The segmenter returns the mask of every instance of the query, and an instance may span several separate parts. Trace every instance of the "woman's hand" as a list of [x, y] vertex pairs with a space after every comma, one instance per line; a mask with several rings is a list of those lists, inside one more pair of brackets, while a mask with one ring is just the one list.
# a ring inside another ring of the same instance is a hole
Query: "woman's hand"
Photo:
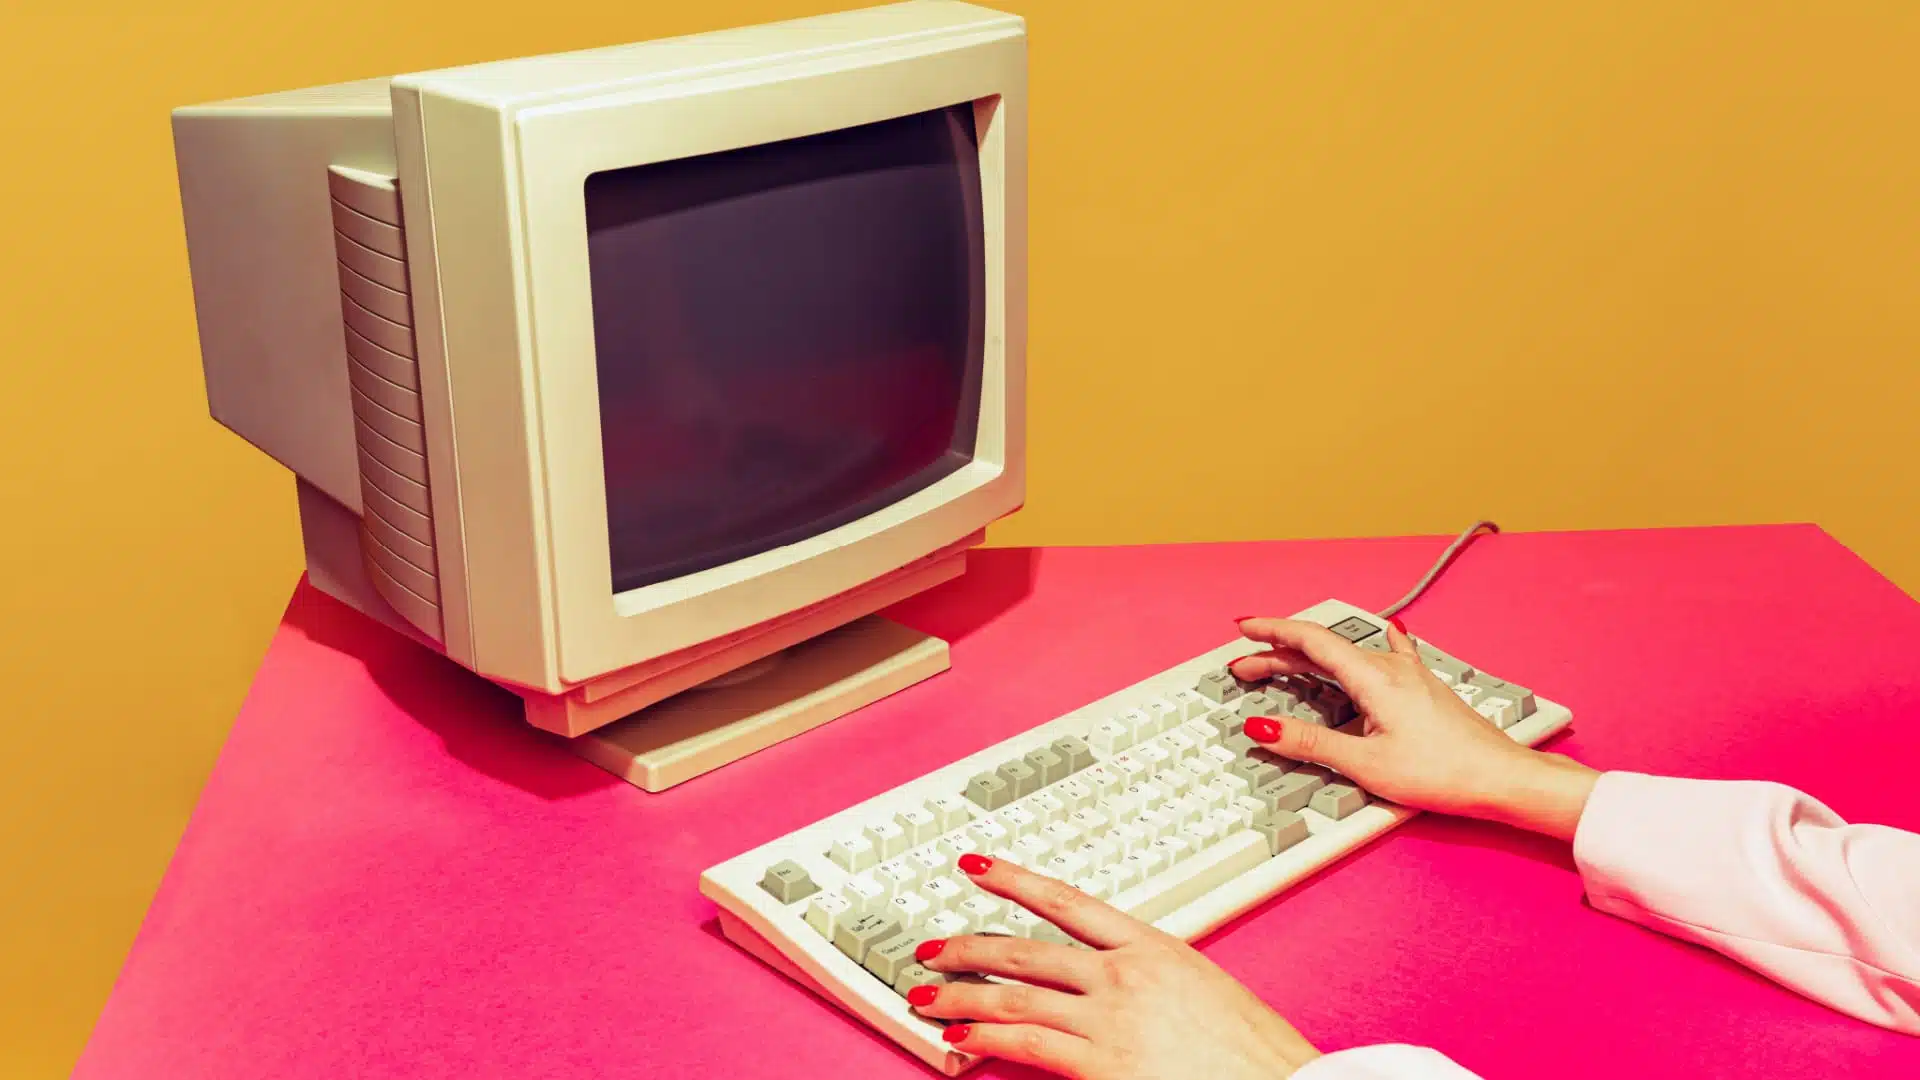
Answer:
[[916, 958], [934, 972], [997, 975], [1021, 981], [1022, 986], [969, 981], [914, 988], [907, 1000], [923, 1016], [967, 1022], [947, 1027], [945, 1037], [957, 1050], [1034, 1065], [1079, 1080], [1140, 1080], [1195, 1077], [1210, 1080], [1276, 1080], [1320, 1055], [1297, 1030], [1190, 946], [1058, 880], [969, 853], [959, 865], [982, 888], [1029, 909], [1092, 948], [1008, 937], [975, 935], [922, 943]]
[[1538, 752], [1516, 743], [1459, 698], [1423, 665], [1412, 640], [1394, 626], [1387, 629], [1391, 653], [1368, 652], [1318, 624], [1286, 619], [1249, 618], [1238, 625], [1247, 638], [1272, 644], [1272, 650], [1236, 661], [1230, 668], [1238, 678], [1256, 680], [1290, 674], [1320, 674], [1339, 681], [1365, 718], [1365, 737], [1288, 718], [1254, 718], [1245, 725], [1248, 735], [1282, 756], [1321, 764], [1352, 779], [1367, 790], [1409, 807], [1491, 819], [1571, 840], [1598, 773], [1564, 757]]

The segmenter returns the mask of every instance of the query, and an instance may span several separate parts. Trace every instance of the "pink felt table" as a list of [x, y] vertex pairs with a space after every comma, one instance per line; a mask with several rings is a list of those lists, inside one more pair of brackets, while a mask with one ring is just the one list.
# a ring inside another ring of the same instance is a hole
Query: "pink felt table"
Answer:
[[[78, 1069], [81, 1080], [169, 1078], [590, 1077], [915, 1077], [926, 1069], [723, 941], [695, 880], [704, 867], [1230, 639], [1233, 614], [1290, 612], [1331, 595], [1374, 607], [1394, 598], [1438, 550], [1433, 539], [978, 552], [968, 577], [898, 608], [901, 620], [953, 640], [953, 671], [805, 736], [658, 796], [620, 784], [518, 723], [511, 699], [303, 586], [293, 600]], [[1484, 537], [1407, 617], [1416, 634], [1571, 706], [1576, 726], [1561, 748], [1595, 765], [1696, 776], [1774, 778], [1815, 792], [1848, 817], [1919, 829], [1920, 607], [1817, 528], [1784, 527]], [[1432, 1044], [1491, 1078], [1920, 1076], [1920, 1043], [1822, 1010], [1716, 957], [1590, 910], [1564, 847], [1488, 826], [1426, 817], [1215, 936], [1204, 949], [1329, 1049], [1385, 1040]], [[976, 1075], [1013, 1077], [1022, 1071], [992, 1062]]]

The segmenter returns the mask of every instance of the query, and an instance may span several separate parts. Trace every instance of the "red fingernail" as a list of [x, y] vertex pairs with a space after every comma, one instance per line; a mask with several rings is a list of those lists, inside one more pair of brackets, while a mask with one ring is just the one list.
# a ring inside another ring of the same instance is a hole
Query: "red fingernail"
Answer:
[[986, 856], [975, 853], [967, 853], [960, 856], [957, 862], [958, 867], [965, 873], [975, 876], [986, 873], [993, 866], [993, 860]]
[[1405, 625], [1398, 616], [1390, 616], [1387, 620], [1403, 635], [1409, 634]]
[[1268, 743], [1276, 741], [1280, 736], [1280, 726], [1277, 720], [1270, 717], [1257, 716], [1247, 719], [1244, 725], [1245, 734], [1257, 742]]
[[957, 1044], [965, 1040], [970, 1034], [971, 1028], [970, 1024], [960, 1024], [947, 1027], [943, 1033], [943, 1037], [949, 1044]]
[[911, 987], [906, 997], [911, 1007], [922, 1008], [932, 1004], [937, 996], [937, 989], [933, 986], [925, 985]]
[[1233, 620], [1237, 623], [1243, 623], [1257, 617], [1253, 616], [1238, 616]]
[[938, 956], [946, 944], [946, 939], [931, 939], [923, 942], [916, 946], [915, 953], [916, 960], [923, 963]]

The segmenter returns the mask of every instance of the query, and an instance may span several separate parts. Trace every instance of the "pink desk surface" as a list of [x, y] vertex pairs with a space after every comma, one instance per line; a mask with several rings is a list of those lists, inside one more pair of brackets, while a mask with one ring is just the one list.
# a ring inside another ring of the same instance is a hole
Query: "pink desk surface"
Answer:
[[[896, 609], [901, 621], [952, 638], [953, 671], [791, 742], [657, 796], [618, 783], [516, 722], [511, 699], [302, 586], [294, 598], [76, 1073], [80, 1078], [907, 1077], [932, 1075], [916, 1062], [724, 942], [695, 881], [704, 867], [1230, 639], [1233, 614], [1290, 612], [1331, 595], [1376, 607], [1396, 597], [1439, 549], [1434, 538], [979, 552], [967, 577]], [[1815, 527], [1782, 527], [1484, 537], [1406, 618], [1416, 634], [1572, 707], [1575, 733], [1559, 746], [1594, 765], [1707, 777], [1777, 779], [1815, 792], [1849, 817], [1920, 829], [1920, 606]], [[1824, 1011], [1720, 959], [1586, 908], [1566, 849], [1490, 826], [1426, 817], [1216, 935], [1204, 948], [1329, 1050], [1380, 1040], [1431, 1044], [1492, 1077], [1920, 1077], [1920, 1043]], [[974, 1075], [1027, 1075], [993, 1062]]]

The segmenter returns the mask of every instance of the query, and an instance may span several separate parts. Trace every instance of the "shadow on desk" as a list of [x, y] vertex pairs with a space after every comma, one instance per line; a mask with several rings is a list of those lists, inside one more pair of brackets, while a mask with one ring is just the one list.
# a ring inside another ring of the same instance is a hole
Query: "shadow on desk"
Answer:
[[320, 646], [358, 661], [378, 688], [396, 708], [436, 735], [454, 758], [477, 771], [544, 799], [557, 800], [575, 797], [623, 782], [571, 753], [552, 735], [524, 723], [521, 703], [515, 695], [318, 590], [303, 578], [289, 605], [282, 624]]
[[[455, 759], [486, 775], [544, 799], [561, 800], [594, 792], [624, 782], [569, 752], [559, 737], [526, 725], [518, 697], [317, 589], [303, 577], [290, 601], [282, 624], [323, 648], [358, 661], [393, 705], [437, 736]], [[1037, 549], [980, 549], [969, 554], [968, 574], [888, 610], [886, 614], [922, 631], [956, 642], [990, 623], [1030, 594], [1041, 554]]]

